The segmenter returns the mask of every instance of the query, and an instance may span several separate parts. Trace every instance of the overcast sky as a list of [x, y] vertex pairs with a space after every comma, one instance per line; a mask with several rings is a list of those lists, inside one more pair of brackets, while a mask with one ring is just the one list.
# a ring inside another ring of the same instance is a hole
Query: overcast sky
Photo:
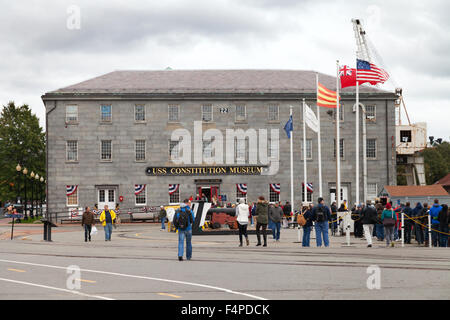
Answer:
[[[412, 122], [426, 121], [428, 125], [428, 134], [449, 140], [450, 98], [450, 1], [353, 1], [257, 0], [139, 1], [135, 0], [83, 1], [70, 0], [14, 1], [0, 0], [0, 104], [4, 105], [13, 99], [17, 104], [28, 103], [45, 125], [45, 111], [40, 96], [44, 93], [116, 70], [133, 69], [147, 70], [178, 69], [295, 69], [314, 70], [334, 76], [336, 60], [354, 67], [356, 46], [351, 19], [360, 17], [370, 39], [392, 79], [380, 88], [392, 90], [397, 86], [402, 87], [408, 112]], [[79, 29], [75, 20], [78, 8], [80, 14]], [[403, 114], [403, 122], [408, 122]]]

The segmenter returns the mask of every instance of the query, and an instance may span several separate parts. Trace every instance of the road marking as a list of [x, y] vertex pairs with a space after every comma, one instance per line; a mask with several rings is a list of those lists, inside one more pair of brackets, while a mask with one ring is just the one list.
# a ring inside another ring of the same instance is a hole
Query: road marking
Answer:
[[49, 286], [38, 284], [27, 282], [20, 281], [2, 278], [0, 278], [0, 281], [4, 281], [9, 282], [21, 284], [38, 287], [55, 290], [69, 293], [83, 296], [88, 297], [106, 300], [116, 300], [111, 298], [95, 295], [86, 294], [78, 291], [71, 290], [60, 288]]
[[76, 279], [82, 282], [91, 283], [96, 283], [96, 281], [90, 280], [80, 279]]
[[9, 268], [8, 270], [10, 271], [21, 272], [21, 273], [26, 272], [25, 270], [17, 269]]
[[[84, 269], [80, 269], [80, 271], [111, 275], [133, 278], [151, 280], [172, 283], [181, 284], [200, 287], [221, 291], [232, 294], [245, 296], [251, 298], [258, 300], [268, 300], [265, 298], [253, 295], [246, 293], [235, 291], [229, 289], [213, 286], [202, 284], [183, 281], [174, 280], [158, 278], [144, 276], [132, 275], [120, 273], [111, 272], [95, 270]], [[67, 267], [65, 267], [50, 265], [40, 264], [27, 262], [15, 261], [0, 259], [0, 262], [4, 262], [8, 263], [29, 265], [59, 269], [67, 270]]]
[[181, 298], [181, 296], [173, 295], [174, 294], [162, 293], [158, 293], [158, 295], [167, 296], [175, 298]]

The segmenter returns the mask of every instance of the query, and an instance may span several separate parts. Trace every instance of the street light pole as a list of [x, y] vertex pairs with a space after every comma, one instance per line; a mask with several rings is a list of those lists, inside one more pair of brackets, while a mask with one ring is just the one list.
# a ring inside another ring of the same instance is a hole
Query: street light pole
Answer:
[[35, 190], [36, 194], [36, 216], [39, 216], [39, 176], [37, 173], [35, 177], [36, 181], [36, 192]]
[[21, 167], [19, 163], [16, 167], [17, 175], [17, 190], [16, 203], [18, 203], [20, 196], [20, 173], [22, 168]]
[[30, 175], [31, 179], [31, 209], [30, 218], [33, 218], [34, 216], [34, 185], [34, 181], [35, 173], [32, 171]]
[[24, 176], [24, 219], [26, 220], [28, 216], [27, 213], [27, 201], [28, 203], [27, 194], [27, 190], [26, 186], [28, 170], [25, 167], [22, 172], [23, 172]]

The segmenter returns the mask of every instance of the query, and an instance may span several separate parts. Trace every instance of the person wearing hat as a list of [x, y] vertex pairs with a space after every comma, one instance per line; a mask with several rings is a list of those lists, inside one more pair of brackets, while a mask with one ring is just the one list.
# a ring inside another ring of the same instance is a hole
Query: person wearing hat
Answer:
[[159, 216], [161, 223], [161, 229], [160, 229], [161, 231], [165, 230], [165, 222], [167, 214], [167, 213], [163, 205], [160, 206], [160, 211]]

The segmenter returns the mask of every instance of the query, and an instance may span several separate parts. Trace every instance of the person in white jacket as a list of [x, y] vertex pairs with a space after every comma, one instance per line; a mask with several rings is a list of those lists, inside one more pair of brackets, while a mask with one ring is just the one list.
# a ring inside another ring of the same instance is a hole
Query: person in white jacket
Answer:
[[236, 207], [236, 215], [238, 224], [239, 232], [239, 237], [240, 243], [239, 247], [243, 247], [243, 235], [244, 237], [245, 235], [247, 247], [249, 245], [249, 241], [247, 233], [247, 227], [249, 219], [248, 217], [249, 215], [249, 207], [245, 202], [245, 201], [242, 197], [239, 201], [239, 205], [237, 206]]

